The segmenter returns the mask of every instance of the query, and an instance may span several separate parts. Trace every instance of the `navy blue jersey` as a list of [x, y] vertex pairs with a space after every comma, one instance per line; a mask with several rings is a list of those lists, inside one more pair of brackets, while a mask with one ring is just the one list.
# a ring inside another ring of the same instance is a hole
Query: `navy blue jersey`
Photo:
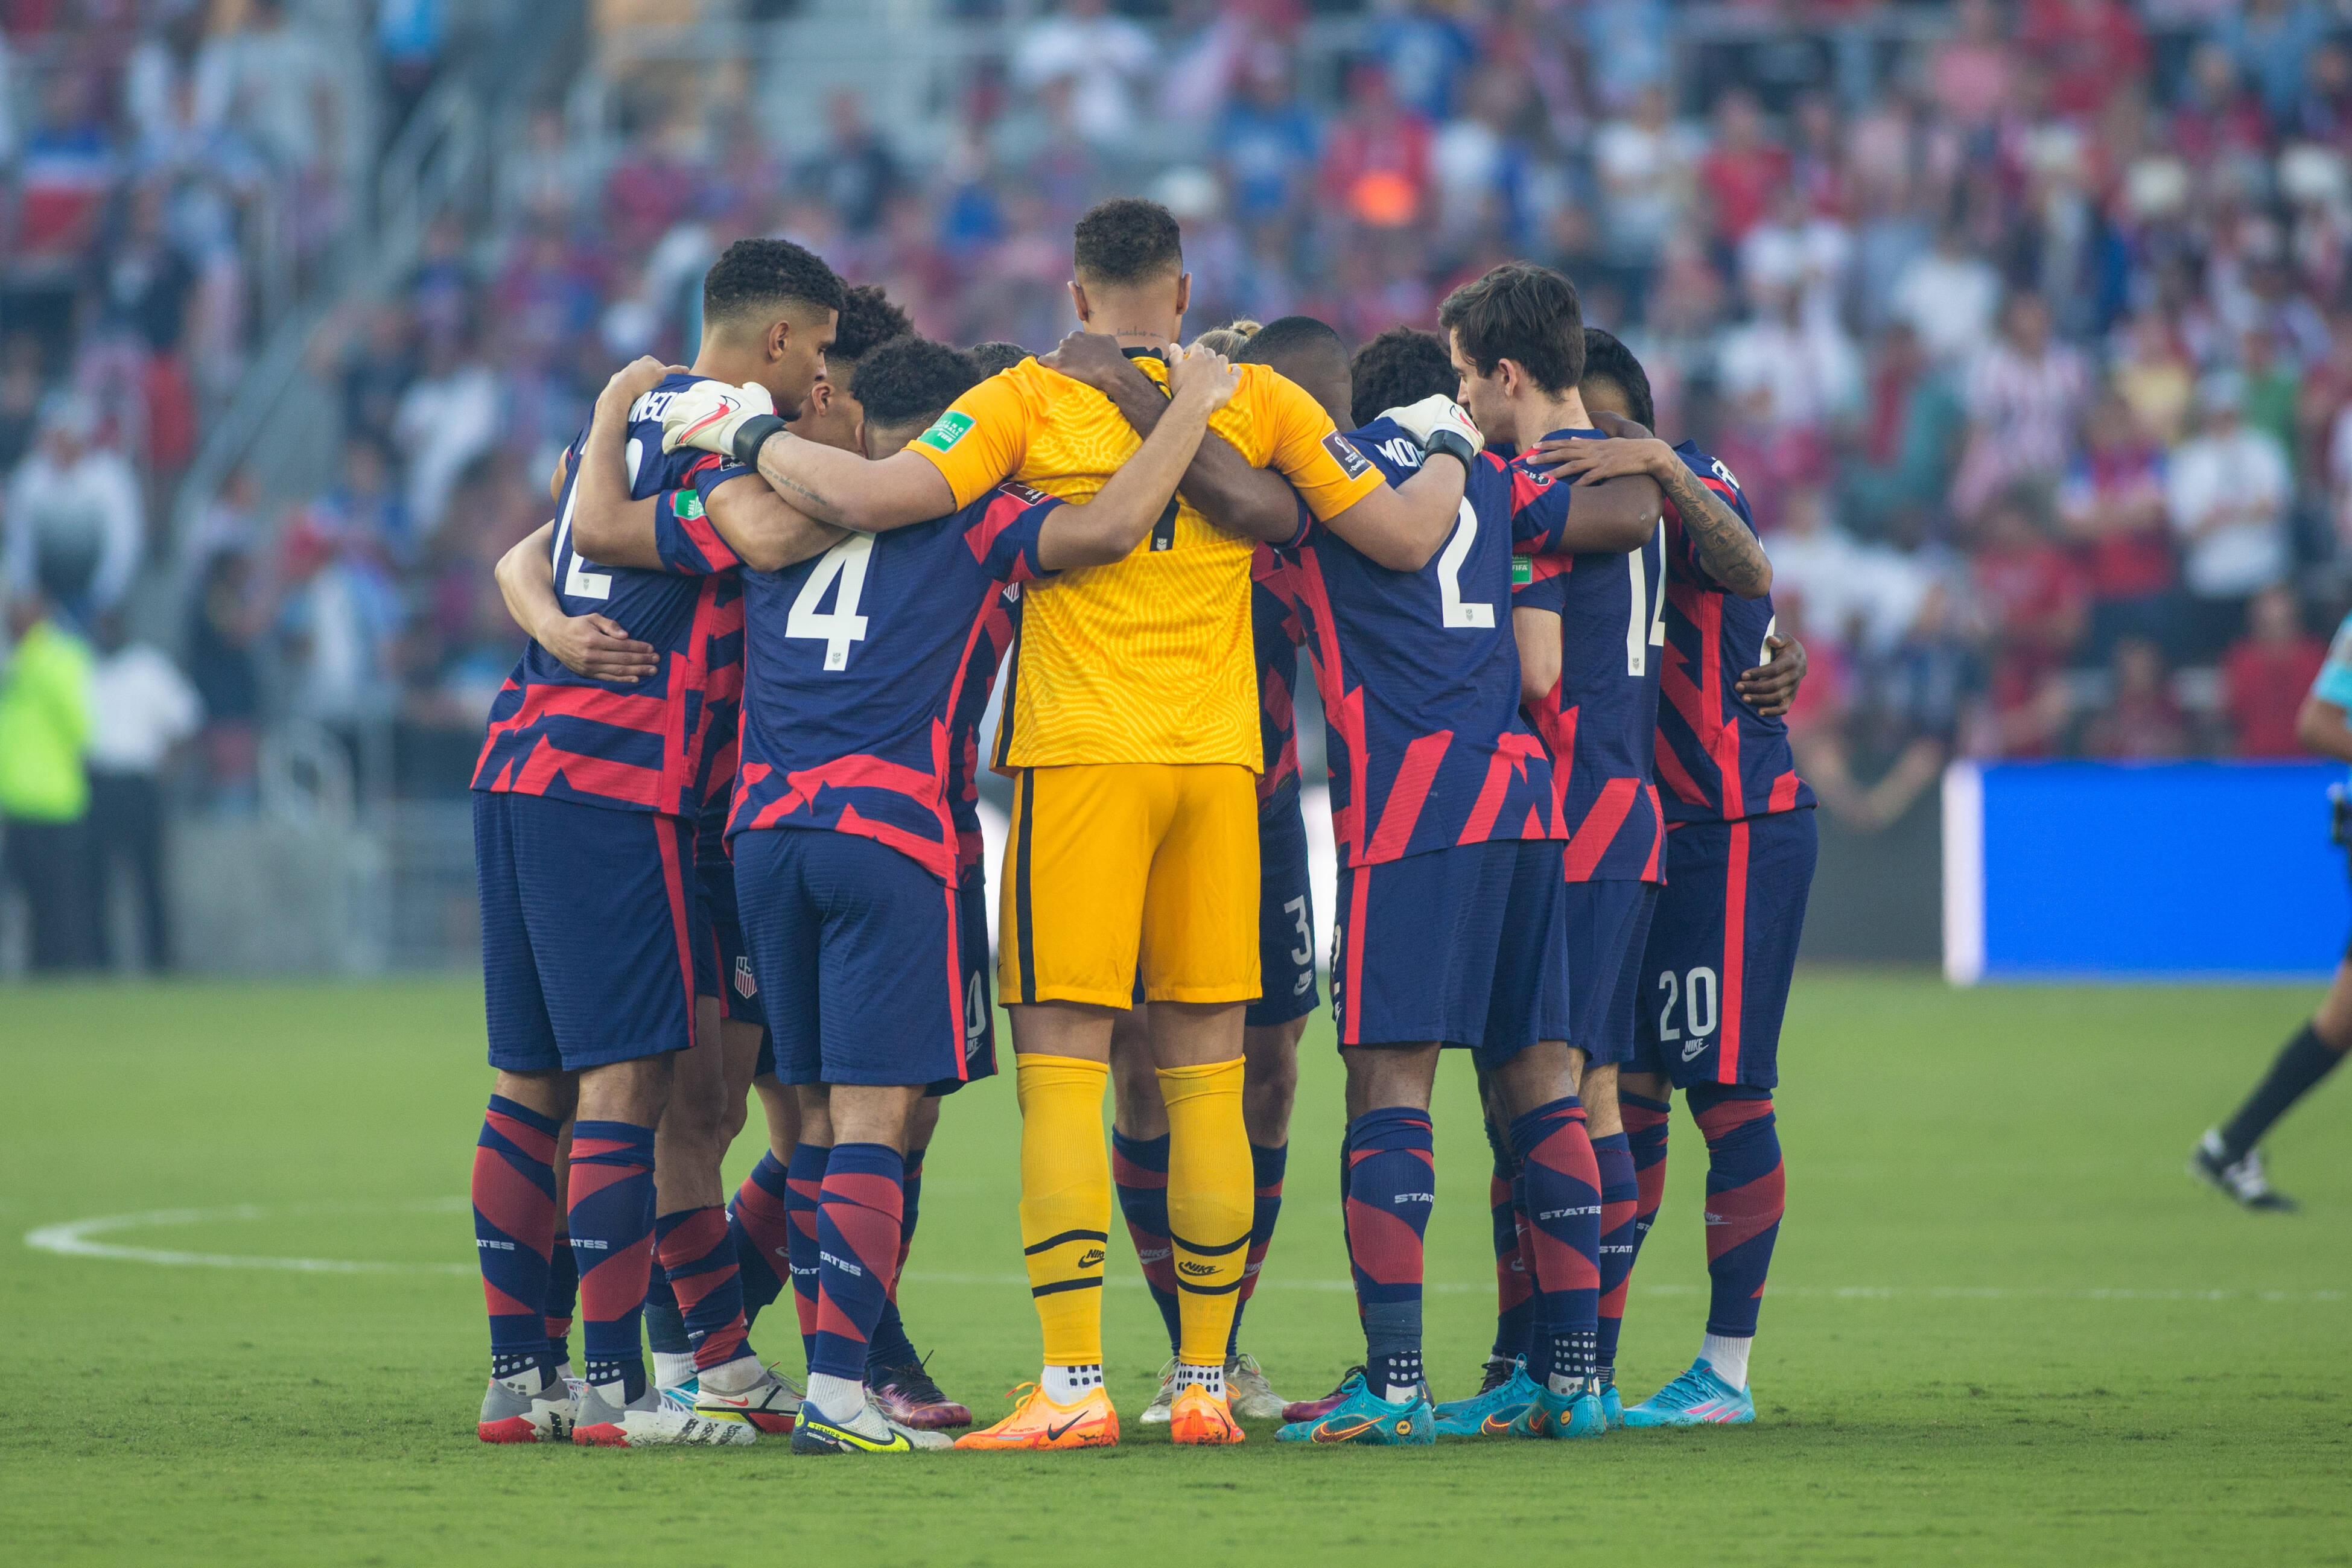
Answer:
[[[1677, 511], [1668, 503], [1665, 512], [1667, 583], [1664, 621], [1664, 653], [1655, 749], [1657, 776], [1666, 788], [1665, 810], [1669, 822], [1727, 821], [1812, 807], [1816, 798], [1796, 772], [1784, 721], [1758, 715], [1737, 693], [1739, 675], [1768, 661], [1775, 614], [1769, 596], [1747, 601], [1729, 592], [1708, 575]], [[1675, 449], [1699, 479], [1725, 500], [1753, 532], [1753, 518], [1737, 480], [1726, 465], [1685, 441]]]
[[992, 672], [990, 621], [1002, 614], [1002, 586], [1046, 577], [1036, 555], [1042, 522], [1061, 501], [1023, 486], [1004, 485], [959, 511], [929, 522], [875, 535], [854, 535], [824, 553], [778, 572], [746, 572], [747, 668], [739, 779], [729, 833], [790, 827], [865, 835], [904, 854], [946, 883], [957, 882], [961, 860], [953, 797], [959, 774], [954, 740], [968, 684]]
[[[1520, 712], [1521, 676], [1509, 617], [1513, 550], [1556, 551], [1569, 512], [1570, 487], [1489, 454], [1473, 462], [1457, 524], [1440, 551], [1418, 571], [1400, 573], [1376, 564], [1319, 524], [1300, 549], [1293, 581], [1326, 710], [1332, 821], [1345, 866], [1368, 865], [1456, 845], [1506, 839], [1566, 837], [1545, 752]], [[1420, 465], [1419, 444], [1392, 422], [1381, 419], [1346, 437], [1395, 486]]]
[[[1531, 563], [1530, 580], [1514, 588], [1514, 607], [1552, 611], [1560, 616], [1563, 644], [1559, 684], [1530, 714], [1551, 756], [1570, 828], [1565, 873], [1569, 881], [1663, 881], [1664, 824], [1652, 763], [1657, 729], [1666, 581], [1663, 528], [1636, 551], [1540, 557]], [[1545, 439], [1606, 439], [1600, 431], [1556, 431]]]
[[1295, 708], [1298, 671], [1297, 649], [1306, 633], [1298, 610], [1294, 578], [1297, 564], [1289, 553], [1261, 543], [1253, 562], [1252, 617], [1255, 654], [1259, 674], [1261, 732], [1265, 764], [1256, 782], [1261, 817], [1286, 808], [1300, 788]]
[[1007, 582], [989, 601], [979, 616], [967, 674], [958, 687], [956, 706], [950, 721], [949, 801], [959, 846], [959, 871], [967, 871], [982, 862], [984, 846], [978, 810], [977, 774], [981, 764], [977, 738], [998, 674], [1014, 641], [1021, 614], [1020, 582]]
[[753, 472], [693, 448], [663, 454], [661, 413], [670, 397], [703, 378], [672, 374], [629, 409], [625, 455], [632, 499], [655, 499], [656, 538], [663, 570], [614, 569], [588, 560], [574, 550], [571, 528], [586, 431], [570, 447], [552, 545], [555, 593], [566, 615], [604, 614], [656, 652], [654, 674], [632, 685], [594, 680], [575, 674], [534, 643], [529, 644], [494, 702], [472, 789], [544, 795], [588, 804], [691, 817], [708, 789], [723, 787], [740, 689], [742, 607], [739, 590], [727, 579], [740, 563], [704, 515], [708, 498], [716, 486]]

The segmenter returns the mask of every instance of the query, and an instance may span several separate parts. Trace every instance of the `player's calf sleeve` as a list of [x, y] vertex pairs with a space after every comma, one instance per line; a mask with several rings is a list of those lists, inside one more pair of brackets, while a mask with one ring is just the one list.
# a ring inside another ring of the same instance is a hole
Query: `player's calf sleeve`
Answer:
[[1628, 1259], [1628, 1276], [1654, 1222], [1663, 1199], [1670, 1123], [1670, 1103], [1625, 1092], [1620, 1088], [1620, 1112], [1633, 1164], [1636, 1190], [1636, 1204], [1632, 1252]]
[[1351, 1270], [1362, 1312], [1367, 1342], [1367, 1379], [1374, 1392], [1400, 1397], [1422, 1382], [1422, 1319], [1424, 1235], [1433, 1203], [1433, 1141], [1429, 1113], [1413, 1108], [1387, 1107], [1369, 1111], [1349, 1124], [1350, 1180], [1346, 1212]]
[[[1348, 1226], [1348, 1203], [1352, 1177], [1353, 1124], [1344, 1129], [1340, 1152], [1339, 1176], [1339, 1195], [1344, 1245], [1348, 1247], [1352, 1260], [1353, 1251]], [[1354, 1291], [1360, 1324], [1364, 1312], [1364, 1302], [1360, 1283], [1355, 1283]]]
[[553, 1168], [560, 1123], [504, 1097], [490, 1097], [477, 1146], [470, 1185], [479, 1266], [489, 1324], [493, 1376], [512, 1376], [543, 1362], [554, 1364], [548, 1312], [551, 1255], [558, 1226]]
[[1622, 1132], [1591, 1139], [1598, 1174], [1601, 1208], [1599, 1261], [1597, 1374], [1604, 1386], [1613, 1381], [1613, 1370], [1633, 1258], [1638, 1188], [1628, 1136]]
[[1111, 1169], [1118, 1201], [1148, 1288], [1164, 1320], [1171, 1356], [1175, 1355], [1181, 1336], [1179, 1300], [1168, 1210], [1170, 1137], [1166, 1135], [1151, 1139], [1130, 1137], [1113, 1129]]
[[1533, 1309], [1534, 1285], [1521, 1261], [1519, 1207], [1514, 1199], [1514, 1164], [1490, 1117], [1486, 1124], [1495, 1160], [1489, 1183], [1490, 1225], [1496, 1281], [1496, 1326], [1490, 1358], [1507, 1362], [1526, 1352]]
[[856, 1382], [864, 1377], [872, 1334], [887, 1301], [896, 1266], [903, 1216], [902, 1158], [896, 1150], [880, 1144], [842, 1143], [832, 1147], [822, 1186], [818, 1224], [819, 1265], [816, 1328], [810, 1374]]
[[818, 1272], [818, 1212], [822, 1185], [832, 1149], [804, 1142], [797, 1144], [787, 1167], [785, 1208], [788, 1221], [788, 1268], [794, 1293], [794, 1305], [805, 1358], [813, 1355], [817, 1310]]
[[790, 1273], [790, 1223], [786, 1166], [771, 1153], [764, 1153], [738, 1190], [729, 1212], [730, 1231], [735, 1246], [747, 1332], [756, 1322], [759, 1313], [778, 1298]]
[[698, 1374], [750, 1354], [737, 1254], [724, 1208], [714, 1204], [656, 1218], [656, 1252], [681, 1312]]
[[1111, 1204], [1109, 1167], [1101, 1131], [1102, 1105], [1109, 1077], [1107, 1062], [1020, 1053], [1015, 1083], [1022, 1114], [1020, 1215], [1025, 1265], [1043, 1333], [1044, 1362], [1050, 1366], [1098, 1366], [1101, 1362], [1101, 1290]]
[[1599, 1176], [1580, 1103], [1568, 1095], [1516, 1118], [1510, 1125], [1512, 1144], [1522, 1167], [1539, 1315], [1546, 1328], [1541, 1370], [1530, 1366], [1530, 1375], [1563, 1393], [1594, 1376], [1597, 1347], [1601, 1210]]
[[549, 1256], [548, 1286], [545, 1322], [548, 1343], [547, 1363], [551, 1367], [564, 1365], [570, 1359], [569, 1337], [577, 1303], [579, 1280], [576, 1259], [567, 1232], [558, 1229]]
[[583, 1120], [575, 1123], [570, 1166], [569, 1231], [580, 1267], [580, 1304], [584, 1343], [584, 1375], [591, 1384], [621, 1383], [628, 1399], [642, 1392], [645, 1372], [640, 1341], [642, 1310], [651, 1270], [654, 1194], [654, 1129], [621, 1122]]
[[2342, 1062], [2345, 1054], [2325, 1041], [2308, 1021], [2278, 1054], [2269, 1072], [2221, 1132], [2223, 1164], [2233, 1164], [2242, 1159], [2287, 1110]]
[[1180, 1297], [1180, 1364], [1223, 1368], [1245, 1269], [1254, 1215], [1253, 1170], [1242, 1106], [1245, 1065], [1238, 1056], [1231, 1061], [1159, 1070], [1157, 1075], [1171, 1127], [1169, 1214]]
[[1280, 1212], [1286, 1168], [1287, 1145], [1260, 1145], [1254, 1143], [1250, 1145], [1253, 1170], [1254, 1199], [1249, 1243], [1242, 1285], [1236, 1296], [1234, 1318], [1227, 1346], [1228, 1362], [1239, 1354], [1239, 1333], [1243, 1313], [1257, 1285]]
[[1706, 1221], [1711, 1301], [1706, 1333], [1727, 1339], [1752, 1339], [1785, 1201], [1785, 1179], [1770, 1091], [1740, 1085], [1701, 1085], [1687, 1091], [1691, 1109], [1707, 1143], [1709, 1158]]
[[898, 1249], [884, 1306], [870, 1340], [867, 1361], [870, 1374], [920, 1362], [920, 1357], [906, 1332], [896, 1298], [898, 1282], [905, 1270], [919, 1215], [921, 1170], [925, 1149], [909, 1150], [903, 1159], [902, 1206]]

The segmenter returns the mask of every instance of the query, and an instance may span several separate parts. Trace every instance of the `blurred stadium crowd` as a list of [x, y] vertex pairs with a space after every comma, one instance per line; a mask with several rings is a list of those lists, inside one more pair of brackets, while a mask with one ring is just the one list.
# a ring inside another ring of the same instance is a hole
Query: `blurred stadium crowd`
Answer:
[[[331, 483], [292, 497], [239, 469], [197, 508], [166, 504], [269, 318], [322, 265], [352, 186], [338, 172], [373, 157], [444, 69], [451, 34], [438, 0], [378, 0], [353, 35], [320, 27], [325, 0], [5, 0], [0, 118], [0, 526], [18, 637], [44, 615], [97, 646], [87, 758], [96, 775], [173, 773], [192, 805], [250, 809], [259, 733], [289, 714], [345, 736], [386, 730], [398, 793], [458, 792], [515, 643], [488, 569], [548, 508], [541, 478], [614, 365], [639, 351], [690, 359], [701, 268], [735, 235], [775, 231], [814, 246], [850, 279], [882, 282], [931, 336], [1049, 347], [1066, 329], [1069, 224], [1114, 189], [1153, 193], [1185, 221], [1198, 327], [1306, 311], [1358, 341], [1397, 321], [1426, 325], [1453, 284], [1515, 255], [1558, 266], [1649, 366], [1664, 434], [1696, 436], [1738, 473], [1769, 537], [1784, 622], [1811, 650], [1800, 761], [1840, 819], [1864, 830], [1902, 817], [1951, 757], [2294, 755], [2294, 715], [2352, 585], [2352, 39], [2346, 12], [2305, 0], [1963, 0], [1952, 6], [1851, 0], [1395, 0], [1311, 16], [1297, 0], [1184, 0], [1148, 15], [1074, 0], [1042, 13], [951, 0], [939, 24], [970, 45], [950, 99], [918, 129], [878, 123], [856, 89], [777, 91], [782, 58], [634, 57], [614, 45], [636, 6], [604, 0], [589, 51], [618, 109], [593, 135], [551, 98], [499, 144], [485, 200], [433, 225], [404, 280], [331, 311], [306, 350], [337, 402], [342, 444]], [[87, 569], [43, 609], [34, 590], [61, 540]], [[105, 681], [135, 657], [143, 697], [109, 698]], [[0, 812], [28, 817], [0, 765]]]

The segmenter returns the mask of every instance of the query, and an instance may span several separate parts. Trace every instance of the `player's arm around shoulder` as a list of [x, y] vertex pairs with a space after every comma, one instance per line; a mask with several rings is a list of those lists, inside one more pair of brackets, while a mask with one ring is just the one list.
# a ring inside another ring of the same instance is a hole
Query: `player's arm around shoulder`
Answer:
[[713, 528], [744, 565], [757, 571], [775, 571], [819, 555], [850, 536], [850, 530], [819, 523], [788, 503], [752, 474], [740, 474], [710, 488], [705, 508]]
[[1576, 439], [1537, 443], [1522, 458], [1528, 466], [1571, 483], [1570, 515], [1559, 535], [1559, 548], [1570, 553], [1627, 553], [1647, 544], [1659, 524], [1662, 500], [1676, 494], [1670, 471], [1686, 476], [1688, 471], [1672, 447], [1638, 424], [1612, 413], [1598, 413], [1589, 415], [1610, 437], [1605, 440]]
[[580, 555], [603, 565], [629, 569], [662, 570], [655, 537], [656, 499], [634, 500], [625, 451], [630, 409], [674, 371], [651, 356], [643, 356], [614, 373], [598, 397], [573, 483], [572, 546]]
[[552, 525], [550, 521], [514, 546], [499, 560], [494, 574], [509, 613], [521, 630], [573, 673], [593, 679], [632, 683], [654, 673], [659, 661], [650, 644], [632, 640], [617, 622], [597, 613], [574, 618], [565, 614], [554, 590], [552, 562]]
[[1483, 441], [1475, 425], [1452, 400], [1436, 395], [1409, 408], [1387, 410], [1381, 417], [1392, 420], [1423, 444], [1424, 461], [1413, 474], [1393, 488], [1382, 483], [1339, 512], [1321, 519], [1329, 531], [1377, 564], [1394, 571], [1417, 572], [1433, 558], [1457, 525], [1472, 465], [1482, 460]]
[[1229, 403], [1239, 383], [1238, 372], [1218, 353], [1197, 348], [1183, 351], [1169, 363], [1171, 394], [1167, 408], [1141, 446], [1088, 502], [1056, 507], [1041, 524], [1038, 549], [1040, 564], [1053, 571], [1112, 563], [1128, 558], [1139, 545], [1174, 495], [1205, 435], [1211, 415]]

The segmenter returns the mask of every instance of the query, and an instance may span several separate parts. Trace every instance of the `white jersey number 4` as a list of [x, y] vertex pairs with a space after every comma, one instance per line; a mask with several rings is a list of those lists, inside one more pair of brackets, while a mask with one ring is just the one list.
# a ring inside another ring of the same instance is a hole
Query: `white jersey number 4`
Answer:
[[[821, 557], [789, 610], [785, 631], [788, 638], [825, 641], [824, 670], [845, 670], [850, 644], [867, 637], [867, 618], [856, 612], [866, 580], [874, 542], [871, 535], [853, 534]], [[837, 583], [831, 611], [818, 609], [824, 596]]]

